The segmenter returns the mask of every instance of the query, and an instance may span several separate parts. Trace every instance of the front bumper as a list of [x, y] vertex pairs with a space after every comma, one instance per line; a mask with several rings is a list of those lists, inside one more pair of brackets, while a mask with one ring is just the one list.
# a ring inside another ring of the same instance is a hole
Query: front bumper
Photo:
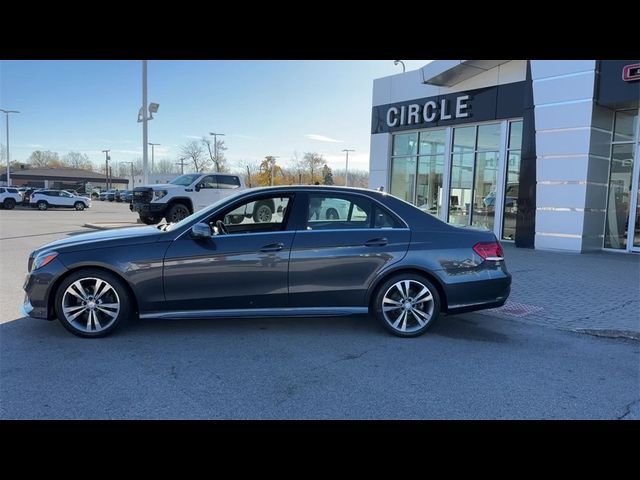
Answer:
[[53, 308], [55, 291], [53, 290], [53, 286], [63, 273], [67, 271], [66, 267], [56, 258], [45, 266], [28, 274], [25, 280], [23, 287], [26, 293], [25, 298], [21, 307], [21, 312], [25, 315], [35, 318], [51, 320], [55, 319], [55, 313]]
[[166, 204], [150, 203], [130, 203], [130, 210], [139, 213], [144, 214], [163, 215], [166, 209]]

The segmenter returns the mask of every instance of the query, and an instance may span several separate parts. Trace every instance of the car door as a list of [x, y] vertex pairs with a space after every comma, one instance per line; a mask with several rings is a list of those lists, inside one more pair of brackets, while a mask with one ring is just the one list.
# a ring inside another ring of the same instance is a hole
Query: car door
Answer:
[[43, 192], [44, 196], [44, 199], [48, 202], [50, 206], [59, 207], [61, 206], [60, 201], [60, 195], [59, 197], [60, 192], [58, 191], [50, 190], [52, 191]]
[[69, 192], [64, 191], [60, 191], [59, 194], [57, 201], [59, 206], [68, 207], [72, 207], [75, 199], [73, 197]]
[[[194, 240], [187, 231], [169, 246], [164, 261], [164, 285], [167, 310], [231, 310], [287, 307], [288, 302], [287, 274], [290, 250], [295, 232], [288, 227], [288, 216], [285, 212], [274, 215], [269, 222], [256, 223], [251, 216], [244, 217], [243, 213], [256, 202], [273, 199], [274, 195], [262, 194], [236, 201], [206, 220], [215, 232], [215, 225], [218, 220], [223, 221], [228, 234], [217, 233], [209, 240]], [[293, 203], [294, 195], [286, 195], [287, 203]], [[240, 222], [229, 220], [242, 218]]]
[[207, 175], [193, 185], [196, 192], [194, 196], [195, 197], [194, 208], [196, 211], [205, 208], [218, 201], [220, 197], [218, 187], [216, 175]]
[[[298, 204], [305, 203], [306, 211], [292, 245], [289, 267], [289, 302], [292, 307], [364, 307], [367, 289], [380, 270], [402, 259], [406, 254], [410, 240], [410, 231], [403, 221], [381, 205], [362, 194], [345, 194], [329, 192], [300, 195], [297, 200]], [[338, 218], [330, 212], [334, 208], [338, 213]]]

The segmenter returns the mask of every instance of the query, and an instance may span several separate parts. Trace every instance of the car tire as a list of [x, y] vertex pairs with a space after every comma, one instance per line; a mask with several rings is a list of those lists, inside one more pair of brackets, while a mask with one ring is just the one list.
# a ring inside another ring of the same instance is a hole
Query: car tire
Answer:
[[81, 211], [85, 209], [85, 205], [83, 202], [77, 201], [79, 202], [75, 202], [74, 207], [77, 211]]
[[175, 203], [170, 207], [165, 216], [166, 220], [170, 223], [174, 223], [178, 222], [182, 220], [191, 214], [190, 210], [189, 210], [188, 206], [182, 203]]
[[326, 219], [329, 220], [339, 220], [339, 215], [336, 209], [332, 208], [329, 208], [326, 213]]
[[273, 210], [269, 204], [265, 202], [261, 203], [258, 203], [255, 208], [253, 215], [253, 219], [255, 223], [270, 223], [273, 215]]
[[55, 302], [55, 310], [59, 321], [66, 329], [75, 335], [85, 338], [97, 338], [107, 336], [125, 324], [134, 313], [132, 307], [134, 301], [121, 279], [112, 273], [96, 269], [84, 269], [74, 272], [63, 280], [56, 291]]
[[45, 201], [41, 200], [37, 202], [37, 208], [42, 211], [44, 211], [48, 209], [48, 203]]
[[15, 207], [16, 203], [16, 201], [15, 200], [11, 198], [8, 198], [4, 200], [3, 204], [3, 208], [9, 210], [13, 209]]
[[387, 331], [397, 336], [404, 337], [415, 337], [423, 334], [436, 322], [440, 314], [441, 303], [438, 291], [432, 283], [423, 276], [412, 273], [402, 273], [393, 276], [382, 283], [377, 289], [371, 305], [371, 312]]
[[143, 223], [147, 225], [154, 225], [159, 223], [161, 219], [160, 217], [150, 216], [146, 216], [140, 215], [139, 217], [142, 223]]

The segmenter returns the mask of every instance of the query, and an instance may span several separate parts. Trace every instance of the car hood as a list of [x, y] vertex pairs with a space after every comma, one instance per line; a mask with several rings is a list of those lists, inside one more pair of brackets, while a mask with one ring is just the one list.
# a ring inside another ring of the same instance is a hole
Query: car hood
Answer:
[[35, 256], [46, 251], [56, 251], [59, 253], [81, 250], [87, 250], [95, 248], [101, 248], [157, 242], [164, 233], [152, 226], [146, 226], [144, 227], [135, 227], [107, 230], [70, 236], [70, 237], [54, 241], [44, 245], [33, 251], [31, 256]]

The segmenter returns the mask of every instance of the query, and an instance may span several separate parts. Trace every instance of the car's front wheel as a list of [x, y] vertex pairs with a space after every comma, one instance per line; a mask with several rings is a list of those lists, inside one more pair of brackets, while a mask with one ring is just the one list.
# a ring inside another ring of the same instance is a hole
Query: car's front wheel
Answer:
[[152, 216], [140, 215], [139, 217], [141, 222], [147, 225], [152, 225], [157, 224], [159, 223], [161, 219], [160, 217]]
[[85, 204], [82, 202], [77, 202], [74, 204], [74, 208], [79, 211], [81, 211], [85, 209]]
[[91, 269], [84, 269], [73, 273], [61, 283], [56, 293], [55, 302], [56, 313], [59, 320], [66, 329], [77, 336], [89, 338], [103, 337], [110, 334], [125, 323], [132, 314], [131, 304], [133, 300], [121, 280], [113, 274], [101, 270]]
[[47, 210], [48, 208], [48, 203], [45, 201], [41, 200], [37, 202], [37, 208], [42, 211]]
[[440, 299], [437, 289], [425, 278], [416, 274], [407, 273], [393, 276], [383, 283], [378, 289], [372, 305], [373, 313], [386, 329], [395, 335], [403, 337], [414, 337], [422, 334], [438, 319], [440, 312]]
[[175, 223], [180, 221], [190, 215], [190, 211], [188, 207], [181, 203], [175, 203], [170, 207], [165, 216], [166, 220], [170, 223]]

